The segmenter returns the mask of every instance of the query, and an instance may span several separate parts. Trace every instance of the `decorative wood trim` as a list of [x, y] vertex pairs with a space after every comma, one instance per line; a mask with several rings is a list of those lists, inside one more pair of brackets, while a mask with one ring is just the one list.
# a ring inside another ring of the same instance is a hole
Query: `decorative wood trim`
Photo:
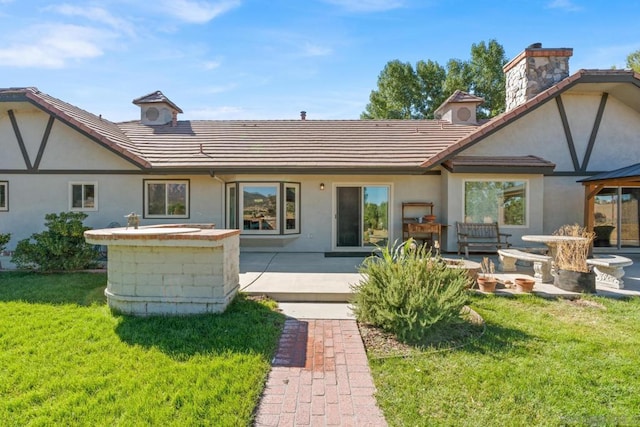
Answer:
[[47, 144], [55, 118], [53, 115], [50, 115], [40, 146], [34, 165], [34, 169], [38, 169], [44, 153], [45, 148]]
[[562, 96], [556, 96], [556, 102], [559, 112], [563, 127], [566, 138], [566, 140], [570, 153], [575, 172], [581, 170], [578, 160], [576, 151], [568, 121], [568, 120], [561, 97]]
[[34, 169], [31, 164], [27, 150], [23, 139], [21, 135], [17, 121], [14, 113], [12, 109], [7, 111], [9, 117], [20, 149], [28, 171]]
[[588, 143], [584, 158], [580, 170], [585, 171], [588, 165], [599, 129], [604, 112], [608, 97], [608, 93], [604, 92], [602, 95], [590, 137]]

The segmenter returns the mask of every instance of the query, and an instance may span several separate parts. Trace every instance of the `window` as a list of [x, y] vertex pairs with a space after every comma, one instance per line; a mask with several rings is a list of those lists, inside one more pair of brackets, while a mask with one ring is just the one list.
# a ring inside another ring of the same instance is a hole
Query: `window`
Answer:
[[464, 214], [465, 222], [482, 222], [486, 223], [497, 222], [501, 225], [510, 226], [525, 226], [527, 222], [527, 181], [504, 181], [465, 181], [464, 186]]
[[69, 189], [70, 211], [98, 211], [97, 194], [97, 183], [93, 182], [71, 182], [69, 185]]
[[227, 224], [229, 228], [240, 228], [243, 234], [295, 234], [300, 233], [300, 183], [262, 182], [257, 183], [229, 183], [226, 190], [227, 202]]
[[144, 180], [144, 193], [145, 207], [144, 218], [189, 218], [189, 180]]
[[6, 181], [0, 181], [0, 211], [8, 211], [8, 182]]

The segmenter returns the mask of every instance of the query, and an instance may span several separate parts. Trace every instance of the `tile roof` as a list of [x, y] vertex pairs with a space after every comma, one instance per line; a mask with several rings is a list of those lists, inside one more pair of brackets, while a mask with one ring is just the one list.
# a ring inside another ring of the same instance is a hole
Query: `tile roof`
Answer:
[[314, 172], [320, 170], [330, 171], [387, 171], [424, 172], [420, 164], [474, 131], [476, 126], [456, 125], [440, 120], [383, 120], [379, 121], [361, 120], [283, 120], [215, 121], [198, 120], [194, 121], [178, 121], [177, 125], [147, 126], [137, 121], [118, 123], [119, 128], [151, 164], [153, 168], [196, 169], [223, 171], [275, 170], [282, 171]]
[[498, 169], [510, 173], [539, 173], [548, 174], [552, 172], [556, 165], [549, 161], [533, 155], [525, 156], [456, 156], [443, 162], [442, 165], [448, 170], [454, 172], [479, 172], [485, 170], [489, 171]]
[[167, 103], [172, 107], [179, 113], [183, 113], [183, 111], [160, 91], [156, 91], [135, 99], [132, 102], [136, 105], [152, 103]]

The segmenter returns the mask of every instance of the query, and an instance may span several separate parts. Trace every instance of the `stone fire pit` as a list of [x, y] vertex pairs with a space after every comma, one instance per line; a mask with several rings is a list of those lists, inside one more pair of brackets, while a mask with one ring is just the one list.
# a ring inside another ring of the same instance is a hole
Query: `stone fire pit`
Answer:
[[108, 283], [105, 292], [109, 306], [113, 309], [127, 314], [142, 315], [183, 315], [224, 311], [239, 289], [239, 230], [226, 230], [214, 229], [212, 225], [165, 225], [145, 226], [138, 228], [114, 228], [85, 231], [85, 238], [88, 243], [108, 246], [108, 258], [107, 265]]

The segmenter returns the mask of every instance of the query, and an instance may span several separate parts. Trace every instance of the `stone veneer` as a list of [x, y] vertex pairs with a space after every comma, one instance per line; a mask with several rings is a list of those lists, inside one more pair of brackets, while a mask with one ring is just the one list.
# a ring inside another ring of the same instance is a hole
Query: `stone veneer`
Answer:
[[506, 111], [510, 111], [569, 76], [569, 59], [573, 53], [573, 48], [559, 48], [553, 49], [537, 47], [529, 47], [504, 66], [506, 82]]
[[239, 230], [223, 230], [192, 228], [189, 224], [182, 226], [175, 225], [143, 227], [137, 230], [121, 228], [86, 231], [85, 236], [88, 243], [108, 245], [108, 260], [107, 264], [108, 282], [105, 292], [110, 307], [120, 312], [137, 315], [181, 315], [218, 312], [224, 311], [239, 289]]

